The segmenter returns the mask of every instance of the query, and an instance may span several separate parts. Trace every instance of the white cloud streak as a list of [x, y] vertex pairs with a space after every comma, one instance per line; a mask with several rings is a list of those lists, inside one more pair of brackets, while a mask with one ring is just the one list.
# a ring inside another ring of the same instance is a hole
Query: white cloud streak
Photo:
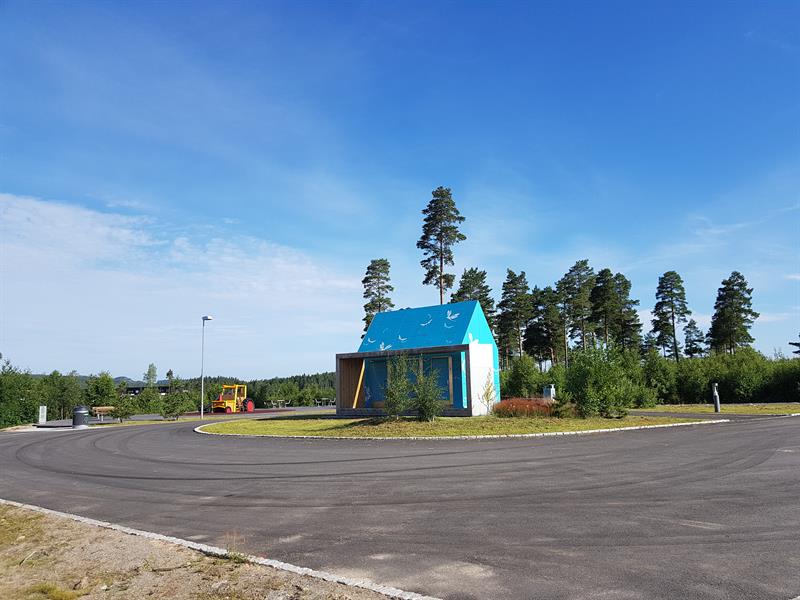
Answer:
[[193, 231], [178, 231], [147, 216], [132, 216], [0, 193], [0, 266], [3, 283], [0, 298], [2, 352], [12, 361], [35, 371], [76, 369], [84, 373], [108, 369], [116, 375], [136, 376], [151, 362], [186, 376], [195, 375], [199, 364], [200, 315], [210, 313], [217, 319], [206, 328], [208, 372], [251, 378], [332, 369], [334, 352], [350, 350], [358, 341], [361, 311], [359, 278], [340, 273], [335, 264], [286, 246], [209, 227], [203, 239]]

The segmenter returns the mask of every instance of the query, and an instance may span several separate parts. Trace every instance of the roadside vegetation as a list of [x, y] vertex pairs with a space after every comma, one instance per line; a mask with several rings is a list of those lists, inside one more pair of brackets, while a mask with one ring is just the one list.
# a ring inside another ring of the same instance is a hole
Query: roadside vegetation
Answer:
[[494, 435], [510, 435], [540, 433], [566, 432], [691, 422], [688, 418], [633, 416], [618, 419], [592, 418], [562, 418], [540, 417], [497, 418], [493, 416], [479, 417], [437, 417], [434, 422], [420, 420], [412, 417], [344, 419], [329, 417], [305, 417], [280, 417], [267, 419], [232, 421], [212, 424], [202, 427], [205, 432], [249, 435], [360, 438], [378, 437], [383, 438], [438, 437]]
[[525, 398], [538, 396], [546, 385], [555, 384], [557, 398], [555, 414], [574, 414], [582, 416], [612, 416], [624, 414], [629, 408], [642, 408], [673, 404], [709, 404], [712, 400], [712, 383], [717, 383], [722, 404], [781, 402], [788, 403], [800, 401], [800, 359], [776, 358], [770, 359], [750, 348], [741, 348], [734, 354], [719, 353], [677, 361], [663, 356], [653, 347], [642, 356], [637, 351], [626, 351], [613, 347], [609, 349], [595, 348], [573, 351], [569, 365], [557, 364], [543, 371], [530, 356], [524, 355], [512, 360], [509, 369], [501, 372], [501, 393], [504, 398]]
[[[136, 414], [159, 414], [165, 419], [178, 419], [184, 413], [200, 410], [200, 379], [182, 379], [167, 371], [165, 380], [158, 380], [156, 365], [150, 364], [138, 385], [139, 393], [131, 394], [128, 389], [132, 382], [125, 378], [113, 378], [110, 373], [104, 372], [86, 377], [73, 372], [66, 374], [54, 371], [48, 375], [35, 375], [14, 365], [0, 354], [0, 429], [35, 422], [39, 405], [47, 406], [48, 420], [70, 419], [75, 406], [83, 404], [90, 407], [114, 406], [109, 418], [125, 421]], [[244, 382], [236, 378], [206, 377], [206, 409], [210, 408], [211, 400], [221, 392], [223, 383], [247, 383], [249, 396], [254, 399], [257, 408], [269, 407], [278, 401], [289, 406], [315, 405], [324, 398], [334, 398], [333, 373], [320, 374]]]

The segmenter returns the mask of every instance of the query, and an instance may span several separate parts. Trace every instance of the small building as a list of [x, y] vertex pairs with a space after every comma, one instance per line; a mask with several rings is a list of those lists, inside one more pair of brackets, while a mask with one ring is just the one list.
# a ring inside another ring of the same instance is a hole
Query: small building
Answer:
[[488, 390], [496, 403], [500, 398], [498, 351], [493, 335], [482, 309], [476, 300], [380, 313], [374, 317], [357, 352], [336, 355], [336, 396], [337, 416], [370, 416], [382, 414], [389, 362], [395, 355], [406, 354], [414, 360], [420, 360], [425, 373], [436, 373], [442, 394], [444, 416], [472, 416], [486, 414], [489, 407], [482, 397]]

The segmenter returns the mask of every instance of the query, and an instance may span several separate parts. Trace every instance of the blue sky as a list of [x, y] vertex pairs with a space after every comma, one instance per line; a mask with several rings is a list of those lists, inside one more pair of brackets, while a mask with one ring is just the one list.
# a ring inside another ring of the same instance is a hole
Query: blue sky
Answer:
[[250, 378], [333, 369], [333, 354], [358, 348], [362, 317], [360, 280], [370, 258], [391, 260], [397, 307], [437, 303], [437, 290], [423, 286], [418, 250], [421, 212], [435, 186], [449, 186], [464, 217], [467, 241], [456, 248], [456, 273], [471, 265], [485, 268], [497, 296], [507, 267], [526, 271], [531, 284], [549, 285], [579, 258], [627, 274], [647, 316], [659, 274], [674, 268], [684, 277], [690, 308], [707, 328], [719, 282], [736, 268], [754, 285], [754, 307], [763, 314], [752, 329], [759, 349], [770, 354], [798, 336], [800, 319], [800, 4], [792, 2], [643, 2], [485, 3], [481, 2], [39, 3], [4, 1], [0, 6], [0, 353], [32, 371], [72, 370], [139, 376], [151, 362], [187, 377], [199, 372], [200, 315], [210, 312], [217, 319], [207, 328], [207, 371]]

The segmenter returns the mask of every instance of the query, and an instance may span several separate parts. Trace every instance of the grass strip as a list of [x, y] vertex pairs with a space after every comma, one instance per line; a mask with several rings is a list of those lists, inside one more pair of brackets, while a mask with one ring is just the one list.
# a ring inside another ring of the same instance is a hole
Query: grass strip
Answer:
[[[768, 415], [796, 414], [800, 413], [800, 403], [766, 403], [764, 404], [721, 404], [721, 414]], [[710, 404], [680, 404], [678, 405], [661, 405], [650, 408], [636, 409], [643, 411], [661, 412], [692, 413], [701, 414], [714, 413], [714, 406]]]
[[398, 420], [383, 418], [342, 419], [326, 416], [287, 417], [216, 423], [205, 426], [202, 430], [209, 433], [252, 435], [301, 436], [356, 438], [374, 437], [387, 438], [471, 436], [490, 435], [513, 435], [539, 433], [568, 432], [693, 422], [690, 418], [631, 416], [616, 419], [594, 418], [556, 418], [536, 417], [532, 418], [464, 417], [439, 417], [432, 423], [418, 421], [408, 418]]

